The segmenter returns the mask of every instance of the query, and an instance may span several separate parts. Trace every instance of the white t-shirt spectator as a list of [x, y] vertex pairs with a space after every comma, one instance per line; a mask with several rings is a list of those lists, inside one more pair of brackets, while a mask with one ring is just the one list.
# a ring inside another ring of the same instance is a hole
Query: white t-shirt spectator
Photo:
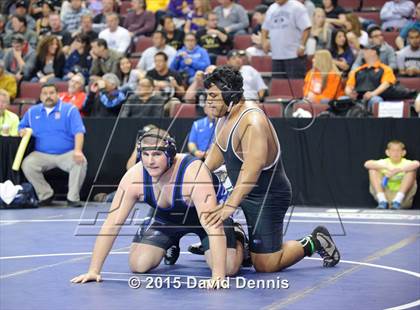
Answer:
[[380, 16], [382, 23], [382, 29], [385, 30], [388, 28], [395, 28], [400, 29], [405, 26], [405, 25], [412, 16], [415, 10], [415, 6], [413, 2], [405, 0], [397, 1], [389, 1], [385, 3], [380, 12]]
[[109, 48], [119, 52], [119, 53], [124, 54], [125, 54], [131, 42], [131, 38], [130, 34], [128, 30], [120, 26], [119, 25], [117, 29], [115, 32], [111, 32], [109, 28], [108, 28], [104, 30], [99, 33], [99, 38], [104, 39], [107, 43]]
[[418, 70], [420, 70], [420, 49], [413, 51], [410, 46], [406, 46], [401, 50], [397, 52], [397, 66], [399, 70], [406, 70], [409, 68], [414, 68]]
[[243, 78], [243, 82], [244, 96], [245, 100], [259, 100], [258, 91], [268, 89], [262, 78], [259, 72], [253, 67], [248, 65], [243, 65], [240, 70], [241, 75]]
[[145, 71], [149, 71], [155, 68], [154, 57], [158, 52], [164, 52], [168, 57], [168, 65], [170, 65], [175, 57], [177, 52], [172, 46], [167, 45], [162, 49], [157, 49], [157, 48], [153, 46], [146, 49], [142, 54], [139, 62], [136, 68]]
[[281, 5], [274, 3], [268, 9], [265, 20], [261, 28], [269, 32], [272, 54], [272, 58], [276, 60], [293, 59], [297, 58], [297, 52], [300, 45], [301, 36], [303, 31], [311, 26], [311, 22], [306, 7], [300, 2], [292, 0], [288, 0], [285, 4]]

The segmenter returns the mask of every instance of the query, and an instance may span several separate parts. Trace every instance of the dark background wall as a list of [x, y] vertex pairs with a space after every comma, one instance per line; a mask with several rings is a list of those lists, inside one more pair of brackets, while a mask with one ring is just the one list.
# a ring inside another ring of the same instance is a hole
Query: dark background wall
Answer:
[[[307, 120], [300, 119], [275, 119], [273, 123], [280, 140], [284, 165], [293, 187], [293, 203], [297, 205], [316, 206], [358, 207], [375, 206], [375, 202], [368, 192], [368, 175], [362, 164], [367, 160], [383, 158], [387, 142], [392, 139], [398, 139], [406, 143], [409, 159], [420, 159], [420, 119], [317, 119], [308, 129], [300, 131], [293, 129], [305, 127]], [[124, 173], [126, 162], [134, 148], [134, 144], [137, 133], [144, 125], [152, 123], [169, 131], [176, 138], [179, 150], [185, 150], [186, 142], [193, 120], [189, 119], [119, 119], [91, 119], [84, 120], [87, 131], [84, 150], [88, 163], [88, 174], [82, 190], [82, 198], [87, 199], [91, 191], [91, 198], [98, 192], [110, 192], [115, 189]], [[65, 199], [67, 176], [64, 172], [54, 171], [47, 173], [47, 179], [55, 190], [56, 195]], [[3, 179], [5, 169], [12, 165], [2, 158], [0, 168]], [[420, 190], [415, 197], [414, 206], [420, 209]], [[19, 142], [19, 138], [8, 138], [13, 140], [16, 148]], [[15, 153], [8, 150], [10, 161]], [[417, 181], [420, 185], [420, 176]]]

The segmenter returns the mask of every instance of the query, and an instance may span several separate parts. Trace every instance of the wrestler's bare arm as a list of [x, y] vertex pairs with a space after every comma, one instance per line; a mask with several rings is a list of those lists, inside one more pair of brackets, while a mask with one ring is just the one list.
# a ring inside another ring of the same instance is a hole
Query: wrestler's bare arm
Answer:
[[206, 165], [210, 171], [214, 171], [220, 167], [224, 162], [223, 155], [220, 149], [217, 145], [216, 143], [213, 143], [210, 148], [208, 152], [208, 154], [205, 160]]

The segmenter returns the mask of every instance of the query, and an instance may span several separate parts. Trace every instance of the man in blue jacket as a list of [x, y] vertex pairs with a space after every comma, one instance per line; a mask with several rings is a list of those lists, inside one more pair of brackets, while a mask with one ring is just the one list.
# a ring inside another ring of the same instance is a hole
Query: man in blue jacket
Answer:
[[177, 71], [184, 76], [186, 81], [190, 84], [194, 78], [196, 72], [200, 70], [203, 71], [210, 65], [210, 59], [207, 51], [203, 48], [197, 45], [196, 37], [193, 33], [189, 33], [185, 35], [184, 42], [184, 47], [179, 50], [175, 58], [171, 64], [170, 69], [174, 71]]

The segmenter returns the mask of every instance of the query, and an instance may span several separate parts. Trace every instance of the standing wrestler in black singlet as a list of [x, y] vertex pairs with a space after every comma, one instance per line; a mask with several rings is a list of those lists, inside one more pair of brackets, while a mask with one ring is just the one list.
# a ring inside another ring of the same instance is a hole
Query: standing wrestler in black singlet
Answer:
[[246, 102], [243, 98], [243, 80], [239, 72], [227, 66], [221, 66], [205, 78], [205, 86], [207, 93], [207, 105], [218, 120], [215, 141], [210, 150], [205, 162], [211, 172], [224, 163], [227, 169], [228, 175], [234, 187], [233, 191], [225, 203], [219, 206], [217, 210], [205, 215], [205, 221], [207, 225], [219, 225], [235, 211], [237, 207], [241, 207], [245, 215], [248, 227], [250, 252], [253, 265], [258, 272], [276, 272], [294, 264], [299, 261], [305, 256], [310, 256], [315, 252], [320, 254], [326, 267], [332, 267], [340, 261], [340, 255], [326, 227], [319, 226], [309, 235], [297, 241], [288, 241], [283, 243], [283, 222], [285, 214], [291, 202], [292, 192], [290, 183], [285, 173], [281, 157], [281, 148], [275, 130], [268, 118], [255, 102]]

